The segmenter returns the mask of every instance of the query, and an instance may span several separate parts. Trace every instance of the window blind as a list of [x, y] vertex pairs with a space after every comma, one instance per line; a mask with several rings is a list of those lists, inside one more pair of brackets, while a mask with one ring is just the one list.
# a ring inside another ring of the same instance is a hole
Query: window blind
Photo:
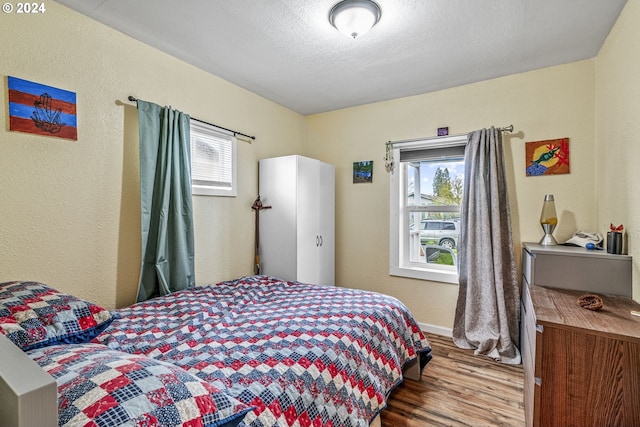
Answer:
[[192, 168], [192, 181], [194, 185], [222, 187], [223, 188], [231, 188], [233, 184], [233, 135], [215, 130], [211, 127], [192, 121], [191, 124], [191, 146]]
[[433, 148], [427, 148], [428, 145], [420, 148], [410, 149], [404, 149], [400, 148], [400, 161], [402, 162], [428, 160], [438, 160], [459, 159], [464, 158], [465, 144], [460, 145], [456, 145]]

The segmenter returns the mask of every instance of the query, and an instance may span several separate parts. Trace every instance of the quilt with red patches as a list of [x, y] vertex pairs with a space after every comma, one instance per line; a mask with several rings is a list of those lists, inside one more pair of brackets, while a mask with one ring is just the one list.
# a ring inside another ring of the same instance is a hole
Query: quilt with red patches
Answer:
[[366, 427], [385, 406], [388, 394], [402, 379], [402, 367], [418, 357], [422, 368], [431, 357], [429, 343], [406, 307], [395, 298], [377, 293], [338, 287], [326, 287], [286, 281], [266, 276], [253, 276], [182, 291], [117, 310], [118, 316], [111, 326], [94, 340], [115, 349], [173, 363], [255, 409], [247, 414], [240, 425], [254, 427], [281, 426]]

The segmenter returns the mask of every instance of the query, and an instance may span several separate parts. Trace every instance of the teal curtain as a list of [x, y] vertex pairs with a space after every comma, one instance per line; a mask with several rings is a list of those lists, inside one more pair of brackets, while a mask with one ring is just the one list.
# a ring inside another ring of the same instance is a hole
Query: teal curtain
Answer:
[[138, 100], [140, 153], [142, 255], [140, 279], [137, 298], [137, 302], [195, 286], [194, 257], [194, 240], [191, 185], [190, 146], [190, 117], [182, 112], [144, 101]]

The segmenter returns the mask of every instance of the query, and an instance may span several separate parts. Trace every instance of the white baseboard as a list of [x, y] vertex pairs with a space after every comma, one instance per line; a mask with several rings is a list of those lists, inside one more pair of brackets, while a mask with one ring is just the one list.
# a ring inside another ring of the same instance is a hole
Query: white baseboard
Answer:
[[452, 337], [452, 328], [448, 328], [436, 325], [434, 325], [418, 322], [419, 327], [423, 332], [430, 333], [442, 336], [448, 337]]

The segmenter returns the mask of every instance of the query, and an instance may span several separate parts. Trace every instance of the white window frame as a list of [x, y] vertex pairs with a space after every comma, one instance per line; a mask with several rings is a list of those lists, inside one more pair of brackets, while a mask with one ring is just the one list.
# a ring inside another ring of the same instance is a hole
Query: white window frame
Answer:
[[[413, 141], [393, 144], [392, 151], [395, 165], [390, 178], [390, 262], [389, 275], [398, 276], [440, 282], [458, 284], [458, 271], [435, 264], [430, 264], [410, 262], [409, 251], [409, 227], [410, 217], [406, 202], [408, 198], [406, 184], [406, 168], [401, 166], [400, 157], [401, 151], [407, 150], [432, 149], [454, 147], [467, 144], [467, 135], [456, 135], [444, 137], [436, 137]], [[428, 211], [437, 208], [438, 212], [450, 211], [452, 207], [442, 206], [426, 208], [412, 208], [413, 211], [420, 210]]]
[[231, 179], [230, 186], [223, 186], [214, 181], [208, 181], [196, 183], [192, 179], [192, 195], [209, 196], [218, 196], [237, 197], [237, 140], [234, 134], [218, 128], [209, 124], [191, 119], [190, 124], [191, 154], [192, 175], [193, 173], [193, 166], [196, 155], [196, 150], [194, 149], [195, 137], [209, 137], [229, 144], [231, 151], [231, 159], [229, 160], [231, 169]]

